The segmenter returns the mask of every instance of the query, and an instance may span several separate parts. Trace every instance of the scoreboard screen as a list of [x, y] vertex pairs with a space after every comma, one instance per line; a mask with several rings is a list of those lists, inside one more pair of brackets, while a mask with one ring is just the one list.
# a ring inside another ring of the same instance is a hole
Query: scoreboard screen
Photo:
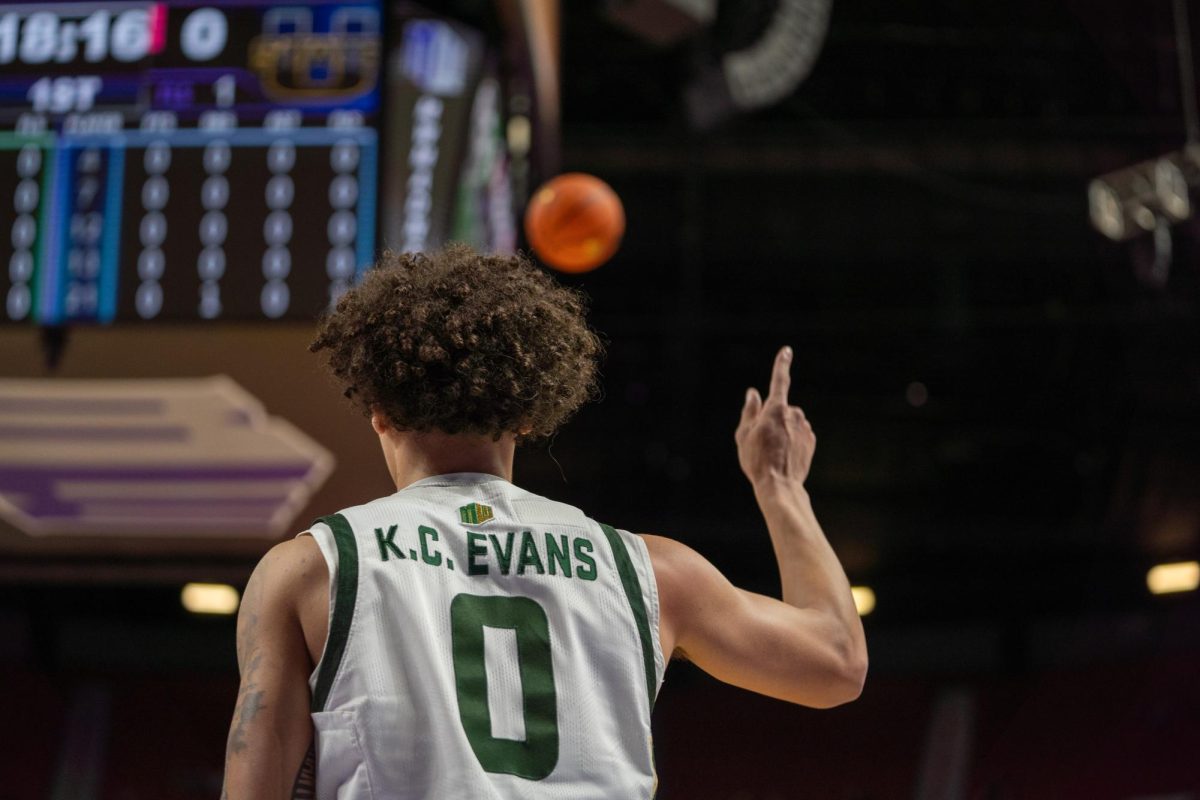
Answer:
[[350, 286], [374, 258], [382, 24], [380, 2], [224, 0], [119, 1], [0, 4], [0, 320], [48, 325], [148, 320], [313, 318]]

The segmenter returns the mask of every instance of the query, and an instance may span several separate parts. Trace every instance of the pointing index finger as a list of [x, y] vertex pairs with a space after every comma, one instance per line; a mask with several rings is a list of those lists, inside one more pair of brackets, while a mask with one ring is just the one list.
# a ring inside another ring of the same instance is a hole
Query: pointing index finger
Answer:
[[785, 345], [778, 353], [774, 363], [769, 391], [768, 400], [775, 400], [786, 405], [788, 401], [788, 393], [790, 386], [790, 369], [792, 361], [792, 349]]

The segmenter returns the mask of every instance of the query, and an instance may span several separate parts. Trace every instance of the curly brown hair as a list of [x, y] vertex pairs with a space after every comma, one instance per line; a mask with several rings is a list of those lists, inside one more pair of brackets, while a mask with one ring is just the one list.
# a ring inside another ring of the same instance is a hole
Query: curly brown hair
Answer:
[[595, 397], [597, 364], [602, 351], [600, 340], [585, 322], [586, 303], [581, 293], [560, 285], [522, 255], [481, 255], [465, 245], [452, 245], [433, 253], [399, 253], [387, 250], [361, 284], [345, 293], [322, 322], [309, 351], [325, 351], [329, 368], [343, 386], [345, 394], [368, 415], [378, 409], [395, 429], [499, 436], [511, 432], [526, 440], [550, 436], [586, 401]]

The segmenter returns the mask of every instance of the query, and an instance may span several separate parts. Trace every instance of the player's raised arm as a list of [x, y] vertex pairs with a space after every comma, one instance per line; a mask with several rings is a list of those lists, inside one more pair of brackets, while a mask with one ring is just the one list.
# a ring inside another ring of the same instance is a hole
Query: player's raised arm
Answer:
[[660, 537], [646, 536], [660, 593], [662, 645], [665, 653], [679, 652], [718, 679], [754, 691], [807, 706], [828, 707], [851, 701], [860, 695], [868, 666], [864, 634], [844, 571], [818, 524], [804, 486], [815, 447], [815, 435], [802, 410], [787, 403], [792, 352], [784, 347], [776, 357], [768, 395], [764, 402], [756, 390], [749, 389], [736, 435], [740, 466], [752, 484], [773, 543], [782, 581], [782, 601], [738, 589], [698, 553], [682, 544]]
[[312, 657], [300, 621], [298, 607], [309, 598], [323, 593], [312, 591], [314, 584], [328, 583], [328, 571], [312, 537], [302, 537], [275, 546], [259, 563], [246, 588], [237, 624], [237, 648], [241, 684], [228, 739], [223, 800], [278, 800], [315, 797], [312, 750], [313, 731], [310, 713], [310, 692], [307, 680], [312, 668]]

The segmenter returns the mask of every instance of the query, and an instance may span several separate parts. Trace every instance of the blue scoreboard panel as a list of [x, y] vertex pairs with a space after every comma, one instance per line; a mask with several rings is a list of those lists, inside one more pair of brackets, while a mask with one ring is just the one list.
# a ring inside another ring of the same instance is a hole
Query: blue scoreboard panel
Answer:
[[379, 2], [225, 0], [153, 2], [0, 3], [0, 320], [51, 325], [121, 321], [314, 318], [353, 283], [374, 257], [382, 22]]

